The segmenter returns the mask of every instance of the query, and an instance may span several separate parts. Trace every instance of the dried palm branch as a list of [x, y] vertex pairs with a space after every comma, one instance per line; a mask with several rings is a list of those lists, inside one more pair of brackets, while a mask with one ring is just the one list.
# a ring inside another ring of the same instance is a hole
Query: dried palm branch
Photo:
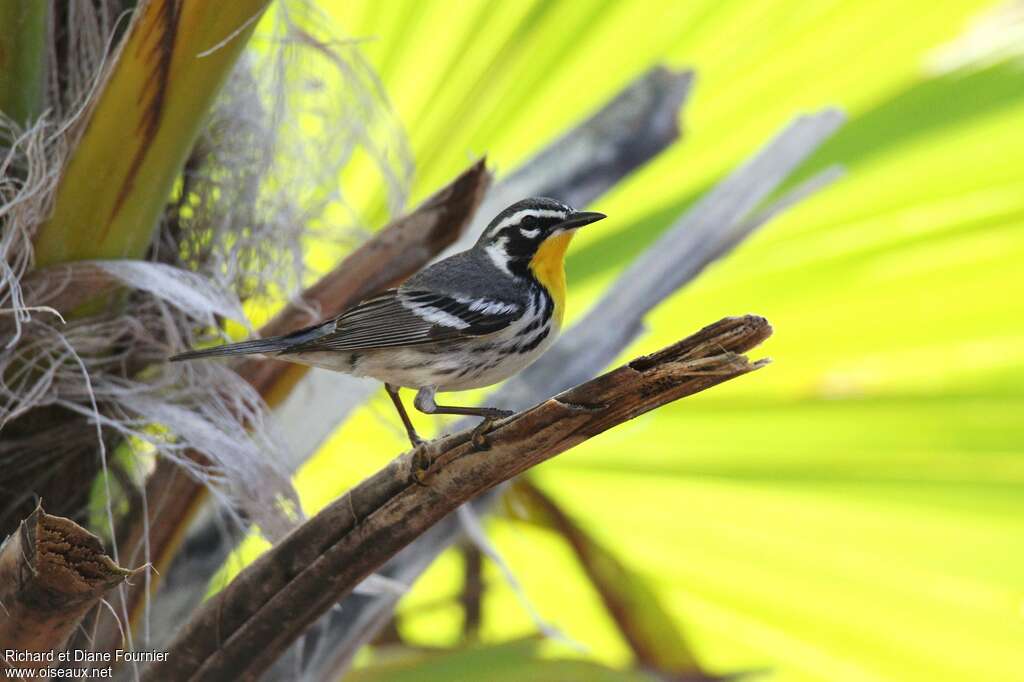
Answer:
[[321, 511], [248, 567], [200, 609], [168, 651], [167, 659], [147, 667], [145, 680], [254, 680], [313, 622], [380, 565], [458, 506], [500, 483], [619, 424], [665, 404], [758, 369], [764, 362], [750, 363], [743, 353], [757, 346], [772, 333], [763, 317], [726, 318], [663, 350], [641, 358], [498, 423], [487, 435], [484, 450], [468, 430], [425, 445], [433, 473], [427, 486], [414, 480], [412, 452], [405, 454]]

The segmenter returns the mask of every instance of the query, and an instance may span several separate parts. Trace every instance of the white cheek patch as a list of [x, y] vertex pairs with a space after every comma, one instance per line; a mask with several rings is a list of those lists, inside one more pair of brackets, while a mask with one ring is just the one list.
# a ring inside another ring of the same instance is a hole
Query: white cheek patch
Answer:
[[540, 229], [536, 228], [528, 230], [526, 229], [520, 228], [521, 235], [527, 239], [531, 240], [536, 238], [540, 234]]
[[497, 267], [505, 273], [511, 276], [512, 274], [508, 266], [509, 257], [505, 249], [506, 237], [498, 240], [494, 243], [489, 245], [485, 248], [485, 252], [494, 264]]

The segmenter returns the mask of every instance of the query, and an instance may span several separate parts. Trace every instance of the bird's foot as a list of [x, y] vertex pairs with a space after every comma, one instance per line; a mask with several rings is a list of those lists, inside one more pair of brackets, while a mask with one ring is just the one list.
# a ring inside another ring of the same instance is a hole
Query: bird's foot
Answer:
[[515, 412], [493, 408], [484, 408], [489, 412], [471, 433], [471, 442], [476, 450], [481, 451], [490, 449], [490, 443], [486, 435], [492, 428], [496, 420], [510, 416]]
[[494, 421], [486, 417], [472, 432], [471, 437], [471, 441], [476, 451], [481, 451], [490, 449], [490, 444], [486, 436], [486, 433]]
[[426, 442], [420, 439], [412, 454], [411, 463], [411, 478], [413, 483], [420, 486], [427, 486], [427, 479], [433, 464], [425, 446]]

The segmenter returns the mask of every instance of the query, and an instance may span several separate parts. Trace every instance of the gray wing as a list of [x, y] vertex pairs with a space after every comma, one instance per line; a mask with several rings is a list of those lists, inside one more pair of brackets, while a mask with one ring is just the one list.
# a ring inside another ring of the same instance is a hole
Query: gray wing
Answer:
[[502, 330], [524, 314], [522, 304], [484, 299], [476, 299], [421, 290], [392, 289], [366, 301], [315, 328], [317, 335], [281, 351], [281, 355], [296, 353], [324, 351], [352, 351], [365, 349], [424, 344], [468, 336], [481, 336]]

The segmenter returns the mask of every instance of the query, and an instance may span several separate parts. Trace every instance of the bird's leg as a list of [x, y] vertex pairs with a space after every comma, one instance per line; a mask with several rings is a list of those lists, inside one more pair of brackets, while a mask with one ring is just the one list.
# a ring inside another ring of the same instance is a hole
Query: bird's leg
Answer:
[[398, 387], [385, 382], [384, 386], [394, 405], [402, 421], [413, 448], [417, 447], [425, 442], [417, 433], [405, 408], [401, 400]]
[[430, 468], [431, 463], [425, 449], [420, 447], [426, 442], [418, 435], [404, 406], [399, 395], [399, 387], [385, 383], [385, 388], [401, 418], [410, 441], [414, 449], [412, 457], [412, 472], [413, 482], [425, 486], [425, 480]]
[[486, 449], [487, 445], [484, 435], [495, 420], [510, 416], [515, 412], [496, 408], [486, 407], [463, 407], [438, 405], [435, 401], [436, 387], [423, 387], [417, 393], [414, 404], [418, 410], [427, 414], [440, 414], [483, 417], [483, 421], [473, 430], [472, 438], [474, 445], [479, 449]]

